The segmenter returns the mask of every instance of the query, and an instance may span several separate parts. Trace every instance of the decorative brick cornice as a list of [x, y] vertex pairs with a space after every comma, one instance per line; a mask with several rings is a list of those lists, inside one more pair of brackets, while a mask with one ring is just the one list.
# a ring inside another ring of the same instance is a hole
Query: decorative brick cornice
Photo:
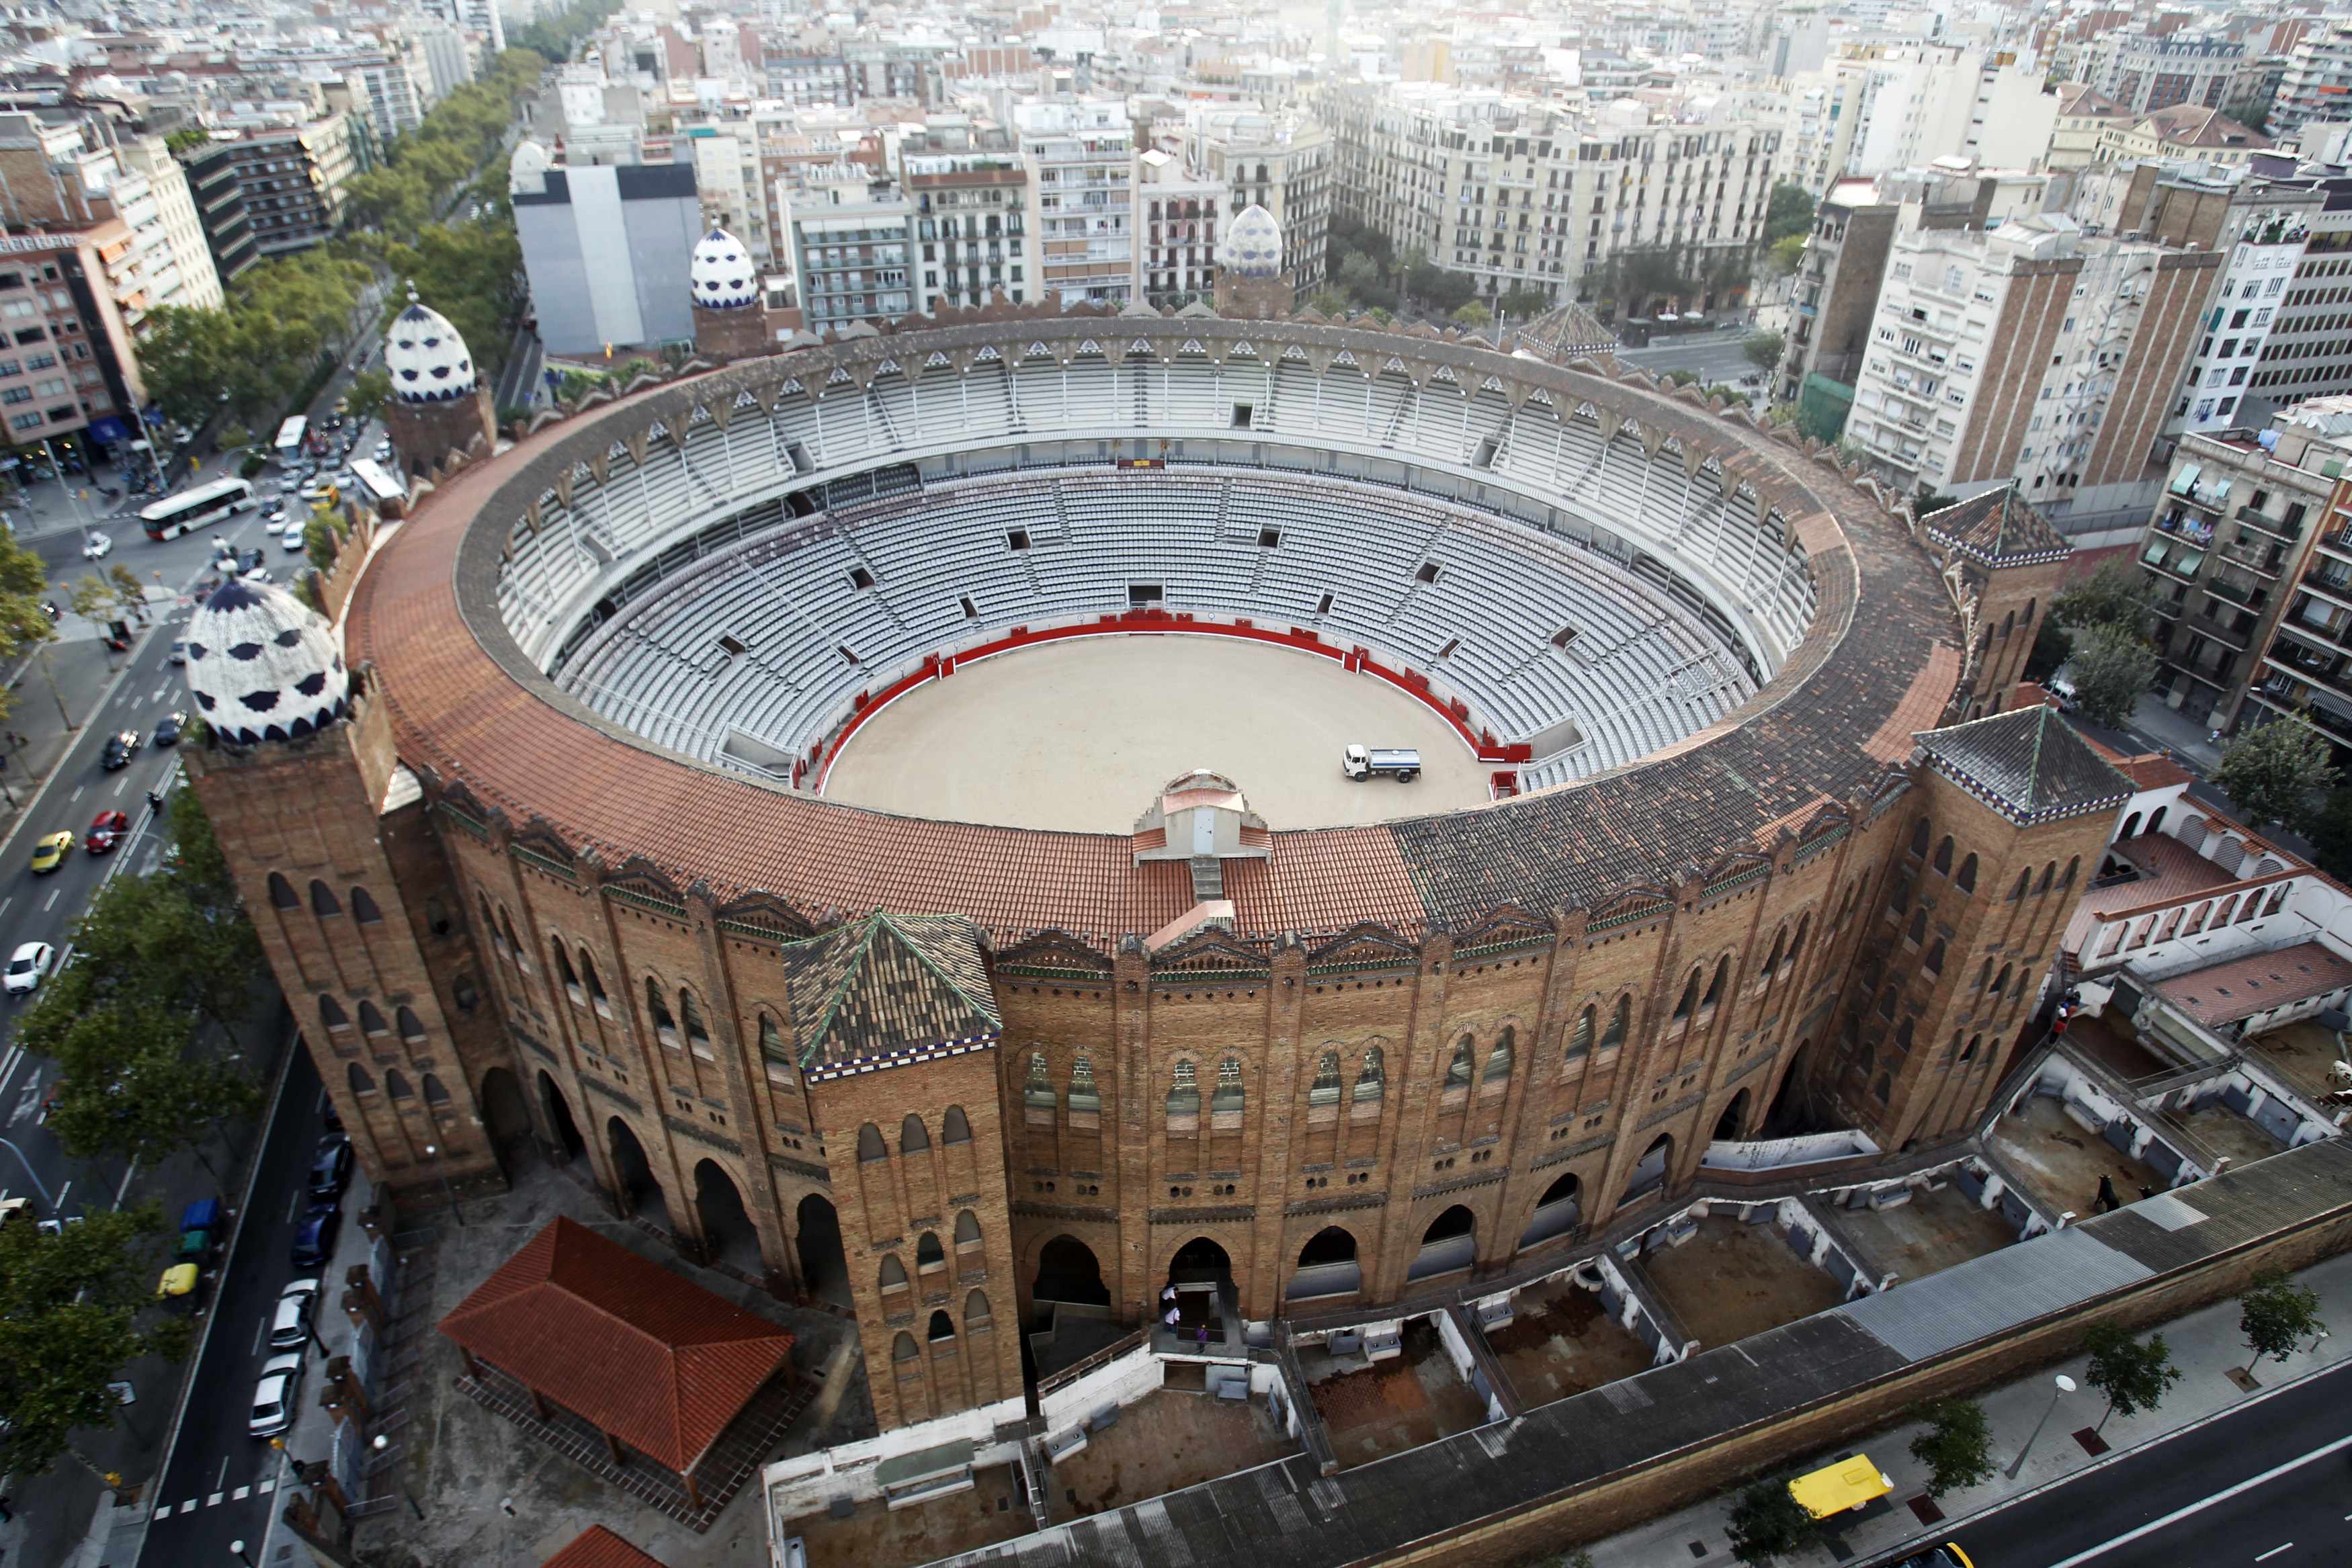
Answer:
[[632, 1111], [642, 1113], [644, 1107], [637, 1100], [592, 1076], [582, 1075], [581, 1082], [586, 1089]]
[[1148, 1212], [1149, 1222], [1155, 1224], [1207, 1224], [1254, 1221], [1256, 1215], [1255, 1205], [1220, 1206], [1152, 1208]]
[[1012, 1213], [1020, 1217], [1086, 1222], [1116, 1223], [1118, 1218], [1116, 1211], [1107, 1208], [1080, 1206], [1014, 1201], [1009, 1207]]
[[771, 1165], [829, 1186], [829, 1171], [824, 1166], [782, 1155], [772, 1153], [767, 1156]]
[[1695, 1090], [1647, 1113], [1636, 1124], [1636, 1131], [1643, 1130], [1671, 1118], [1700, 1103], [1704, 1097], [1703, 1092]]
[[663, 1124], [673, 1133], [740, 1157], [743, 1150], [740, 1142], [715, 1133], [689, 1120], [667, 1114], [662, 1117]]
[[1499, 1183], [1509, 1174], [1512, 1166], [1506, 1164], [1483, 1168], [1467, 1175], [1413, 1188], [1412, 1199], [1417, 1202], [1427, 1198], [1444, 1196]]
[[1299, 1201], [1287, 1206], [1285, 1210], [1286, 1216], [1295, 1217], [1320, 1215], [1385, 1207], [1388, 1201], [1388, 1192], [1382, 1190], [1376, 1192], [1369, 1191]]
[[1613, 1141], [1613, 1134], [1604, 1132], [1548, 1151], [1528, 1163], [1529, 1170], [1540, 1170], [1606, 1147]]

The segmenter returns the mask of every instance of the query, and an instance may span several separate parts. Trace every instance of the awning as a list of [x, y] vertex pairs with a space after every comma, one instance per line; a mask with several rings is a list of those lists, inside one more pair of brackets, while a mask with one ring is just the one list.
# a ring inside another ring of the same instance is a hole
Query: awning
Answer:
[[124, 423], [115, 415], [104, 415], [91, 421], [88, 428], [89, 435], [97, 441], [110, 444], [126, 439], [130, 433]]
[[2173, 493], [2180, 495], [2189, 494], [2201, 472], [2201, 465], [2193, 463], [2183, 465], [2176, 472], [2169, 487]]

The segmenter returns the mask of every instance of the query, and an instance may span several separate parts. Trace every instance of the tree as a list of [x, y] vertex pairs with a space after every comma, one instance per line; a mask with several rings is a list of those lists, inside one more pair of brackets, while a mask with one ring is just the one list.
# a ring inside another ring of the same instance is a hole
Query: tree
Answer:
[[2240, 1328], [2253, 1354], [2247, 1369], [2264, 1357], [2283, 1364], [2305, 1338], [2315, 1338], [2326, 1326], [2317, 1315], [2318, 1298], [2315, 1292], [2294, 1283], [2292, 1277], [2282, 1270], [2259, 1271], [2238, 1299], [2242, 1311]]
[[123, 876], [110, 880], [97, 894], [74, 930], [77, 962], [57, 972], [20, 1017], [18, 1039], [31, 1049], [61, 1057], [76, 1019], [108, 1006], [201, 1017], [226, 1029], [241, 1019], [250, 1006], [252, 982], [261, 967], [261, 949], [247, 920], [220, 917], [222, 906], [201, 898], [177, 879]]
[[176, 1359], [186, 1352], [187, 1324], [173, 1318], [142, 1330], [137, 1319], [150, 1294], [161, 1250], [147, 1243], [161, 1228], [161, 1217], [152, 1206], [127, 1211], [95, 1210], [53, 1234], [22, 1221], [0, 1226], [0, 1406], [9, 1417], [0, 1431], [0, 1471], [24, 1477], [45, 1473], [67, 1454], [99, 1473], [71, 1445], [76, 1430], [108, 1427], [119, 1416], [121, 1406], [111, 1385], [130, 1363], [147, 1354]]
[[331, 570], [340, 553], [344, 534], [341, 517], [334, 508], [321, 505], [314, 507], [305, 526], [304, 539], [308, 559], [322, 574]]
[[2147, 577], [2130, 565], [2112, 561], [2086, 580], [2061, 592], [2051, 605], [2052, 616], [2063, 624], [2079, 629], [2105, 623], [2126, 627], [2137, 633], [2145, 624], [2153, 604], [2154, 591]]
[[163, 877], [211, 919], [245, 920], [235, 882], [196, 791], [184, 787], [168, 798], [167, 822], [175, 854], [170, 858]]
[[191, 1051], [186, 1017], [143, 1007], [108, 1006], [82, 1014], [59, 1046], [60, 1077], [46, 1124], [68, 1153], [78, 1157], [108, 1157], [154, 1166], [184, 1148], [192, 1151], [217, 1185], [223, 1177], [206, 1155], [205, 1145], [224, 1127], [257, 1114], [263, 1101], [259, 1088], [221, 1058]]
[[2303, 724], [2289, 720], [2272, 720], [2250, 730], [2224, 748], [2210, 779], [2237, 806], [2249, 825], [2259, 831], [2271, 824], [2283, 825], [2299, 833], [2306, 831], [2316, 818], [2325, 795], [2340, 781], [2327, 742]]
[[1340, 318], [1348, 314], [1351, 308], [1349, 300], [1344, 294], [1327, 288], [1315, 293], [1308, 301], [1309, 308], [1327, 317]]
[[351, 382], [346, 394], [349, 413], [354, 420], [367, 420], [377, 416], [389, 398], [391, 390], [389, 373], [382, 371], [367, 371], [356, 375]]
[[236, 450], [252, 444], [251, 432], [243, 424], [231, 421], [221, 427], [215, 436], [216, 449], [225, 453]]
[[2114, 623], [2099, 622], [2091, 624], [2075, 644], [2071, 665], [2073, 683], [2081, 710], [2093, 721], [2110, 727], [2120, 726], [2129, 716], [2140, 695], [2148, 689], [2159, 664], [2153, 649], [2134, 631]]
[[114, 591], [110, 582], [93, 571], [83, 575], [73, 583], [68, 594], [68, 604], [74, 613], [88, 621], [100, 622], [105, 620], [115, 601]]
[[1982, 1406], [1973, 1400], [1948, 1399], [1936, 1402], [1925, 1412], [1929, 1428], [1913, 1438], [1908, 1448], [1914, 1458], [1928, 1468], [1927, 1496], [1939, 1499], [1951, 1490], [1983, 1483], [1995, 1473], [1989, 1427]]
[[1820, 1521], [1796, 1500], [1784, 1480], [1768, 1479], [1752, 1484], [1744, 1490], [1731, 1515], [1727, 1539], [1736, 1556], [1750, 1568], [1768, 1568], [1781, 1556], [1802, 1551], [1821, 1539]]
[[1492, 325], [1494, 319], [1493, 312], [1483, 303], [1473, 299], [1451, 312], [1451, 319], [1457, 324], [1475, 329]]
[[2053, 614], [2042, 617], [2022, 672], [2023, 679], [2039, 683], [2044, 681], [2069, 660], [2073, 653], [2074, 639]]
[[2319, 868], [2341, 881], [2352, 878], [2352, 788], [2338, 788], [2331, 791], [2310, 824], [2308, 833]]
[[112, 602], [123, 615], [135, 617], [142, 622], [147, 619], [147, 605], [145, 586], [129, 567], [119, 562], [109, 568], [108, 577]]
[[1802, 235], [1810, 230], [1815, 209], [1815, 199], [1801, 185], [1782, 180], [1775, 184], [1769, 199], [1763, 238], [1768, 246], [1787, 237]]
[[2084, 1381], [2107, 1398], [2107, 1411], [2101, 1416], [2100, 1427], [2114, 1414], [2132, 1415], [2158, 1407], [2166, 1392], [2184, 1375], [2170, 1364], [2168, 1347], [2160, 1333], [2143, 1343], [2118, 1326], [2104, 1323], [2094, 1326], [2085, 1335], [2084, 1349], [2089, 1358]]
[[1542, 315], [1552, 308], [1552, 301], [1542, 289], [1527, 287], [1517, 287], [1504, 291], [1493, 300], [1493, 308], [1497, 315], [1525, 320]]
[[1808, 238], [1806, 233], [1786, 235], [1767, 246], [1765, 254], [1767, 268], [1771, 275], [1784, 277], [1794, 273], [1801, 265]]
[[1746, 358], [1759, 370], [1768, 373], [1776, 368], [1784, 355], [1786, 344], [1785, 337], [1779, 332], [1762, 331], [1749, 335], [1742, 344], [1742, 350]]
[[167, 150], [175, 154], [192, 151], [210, 143], [210, 132], [199, 126], [190, 126], [170, 132], [164, 138]]

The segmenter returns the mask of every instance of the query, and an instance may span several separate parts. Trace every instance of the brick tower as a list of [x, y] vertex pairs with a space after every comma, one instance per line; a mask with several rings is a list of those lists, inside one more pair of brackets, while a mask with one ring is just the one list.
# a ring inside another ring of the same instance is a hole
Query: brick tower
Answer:
[[757, 267], [747, 247], [727, 230], [714, 226], [694, 248], [689, 267], [697, 354], [715, 364], [773, 352], [776, 345]]
[[485, 455], [496, 445], [496, 426], [489, 392], [480, 384], [467, 345], [453, 325], [436, 312], [420, 304], [412, 287], [407, 306], [394, 321], [383, 350], [392, 387], [383, 415], [403, 467], [409, 476], [428, 475], [453, 453], [469, 452], [478, 437]]
[[2019, 492], [2014, 483], [1940, 509], [1921, 519], [1923, 540], [1976, 591], [1978, 605], [1977, 676], [1970, 691], [1971, 715], [1999, 712], [2021, 675], [2038, 632], [2067, 573], [2073, 547]]
[[1283, 238], [1278, 223], [1263, 205], [1252, 204], [1233, 219], [1218, 249], [1219, 267], [1213, 290], [1213, 309], [1227, 319], [1274, 319], [1287, 317], [1295, 302], [1295, 291], [1289, 274], [1282, 268]]
[[182, 754], [285, 997], [369, 1176], [437, 1202], [444, 1188], [504, 1185], [472, 1087], [511, 1054], [475, 975], [458, 900], [414, 777], [397, 764], [383, 706], [346, 667], [332, 629], [284, 589], [231, 580], [196, 611], [186, 630], [188, 685], [205, 727]]

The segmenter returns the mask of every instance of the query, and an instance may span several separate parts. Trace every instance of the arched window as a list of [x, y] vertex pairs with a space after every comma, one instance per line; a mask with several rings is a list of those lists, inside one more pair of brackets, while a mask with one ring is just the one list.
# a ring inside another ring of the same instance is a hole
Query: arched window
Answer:
[[2020, 873], [2009, 896], [2011, 901], [2016, 901], [2024, 897], [2029, 890], [2031, 873], [2029, 869]]
[[2126, 839], [2136, 836], [2139, 830], [2142, 820], [2141, 813], [2135, 811], [2126, 818], [2118, 838]]
[[964, 1329], [967, 1335], [988, 1331], [992, 1325], [992, 1317], [988, 1301], [983, 1291], [974, 1290], [968, 1293], [964, 1307]]
[[678, 1043], [675, 1022], [658, 983], [649, 976], [644, 983], [646, 1005], [657, 1038], [664, 1043], [674, 1047]]
[[1776, 932], [1774, 940], [1759, 977], [1768, 984], [1775, 977], [1782, 960], [1786, 945], [1786, 931]]
[[442, 1106], [449, 1103], [449, 1096], [445, 1087], [436, 1075], [428, 1072], [422, 1075], [421, 1082], [425, 1102], [431, 1106]]
[[1489, 1052], [1482, 1074], [1482, 1081], [1488, 1082], [1507, 1081], [1513, 1070], [1515, 1051], [1515, 1030], [1507, 1026], [1500, 1033]]
[[583, 946], [579, 953], [580, 975], [593, 1002], [600, 1012], [609, 1013], [608, 999], [600, 979], [592, 955]]
[[1974, 853], [1970, 853], [1964, 859], [1955, 880], [1957, 887], [1963, 893], [1970, 894], [1974, 892], [1978, 879], [1979, 857]]
[[385, 1074], [385, 1088], [389, 1098], [395, 1102], [405, 1101], [412, 1097], [413, 1091], [405, 1076], [398, 1069], [388, 1069]]
[[762, 1056], [768, 1065], [768, 1077], [789, 1081], [792, 1063], [792, 1055], [773, 1018], [763, 1011], [758, 1017], [758, 1040]]
[[709, 1038], [701, 1011], [691, 990], [681, 988], [678, 996], [679, 1012], [688, 1043], [697, 1053], [707, 1057], [710, 1055]]
[[2059, 883], [2060, 888], [2071, 888], [2076, 880], [2082, 858], [2078, 855], [2071, 858]]
[[381, 924], [382, 919], [381, 912], [373, 900], [364, 888], [354, 886], [350, 893], [351, 908], [355, 921], [362, 925]]
[[1320, 1056], [1316, 1074], [1310, 1085], [1309, 1106], [1336, 1105], [1339, 1101], [1342, 1089], [1339, 1053], [1335, 1051], [1325, 1051]]
[[1983, 1037], [1979, 1034], [1970, 1038], [1959, 1055], [1958, 1061], [1965, 1062], [1970, 1061], [1975, 1057]]
[[501, 909], [499, 918], [509, 953], [519, 966], [525, 964], [527, 959], [526, 951], [519, 940], [510, 919]]
[[1024, 1106], [1049, 1113], [1055, 1109], [1058, 1102], [1052, 1084], [1047, 1059], [1043, 1051], [1033, 1051], [1030, 1055], [1023, 1090]]
[[1226, 1057], [1221, 1062], [1211, 1102], [1212, 1115], [1222, 1117], [1238, 1117], [1244, 1111], [1245, 1100], [1242, 1064], [1237, 1058]]
[[486, 895], [478, 891], [478, 904], [481, 914], [483, 929], [494, 946], [503, 947], [504, 938], [499, 933], [496, 920]]
[[1630, 1030], [1630, 998], [1621, 997], [1615, 1004], [1609, 1027], [1600, 1041], [1600, 1049], [1605, 1051], [1621, 1046], [1624, 1043]]
[[348, 1065], [347, 1076], [351, 1092], [356, 1096], [371, 1096], [376, 1092], [376, 1084], [372, 1075], [359, 1064], [354, 1062]]
[[1792, 970], [1798, 962], [1804, 949], [1810, 928], [1810, 912], [1800, 917], [1795, 936], [1789, 951], [1788, 961]]
[[950, 1105], [943, 1114], [942, 1143], [950, 1145], [971, 1142], [971, 1131], [967, 1113], [961, 1105]]
[[886, 1299], [894, 1293], [908, 1290], [909, 1285], [908, 1275], [902, 1262], [895, 1256], [885, 1256], [878, 1266], [878, 1287]]
[[928, 1151], [930, 1145], [926, 1128], [920, 1117], [910, 1113], [902, 1122], [899, 1150], [902, 1155]]
[[950, 1314], [943, 1310], [934, 1310], [930, 1314], [927, 1334], [928, 1340], [934, 1344], [953, 1340], [957, 1335]]
[[1927, 854], [1932, 830], [1927, 819], [1923, 818], [1916, 822], [1909, 842], [1909, 852], [1916, 856]]
[[1931, 976], [1939, 976], [1947, 956], [1947, 942], [1939, 937], [1923, 958], [1923, 969]]
[[321, 917], [339, 915], [342, 912], [340, 902], [323, 881], [313, 878], [310, 883], [310, 901], [314, 915]]
[[557, 970], [557, 977], [568, 998], [575, 1003], [583, 1003], [585, 998], [569, 957], [562, 945], [559, 942], [552, 945], [552, 953]]
[[1914, 911], [1907, 930], [1908, 940], [1915, 946], [1924, 943], [1927, 935], [1927, 913], [1924, 904]]
[[370, 1000], [362, 999], [357, 1003], [358, 1020], [362, 1032], [372, 1038], [382, 1037], [388, 1032], [385, 1019], [378, 1009]]
[[1997, 998], [2008, 990], [2012, 967], [2004, 964], [2000, 971], [1991, 993]]
[[1378, 1045], [1367, 1049], [1353, 1086], [1352, 1098], [1358, 1103], [1377, 1102], [1381, 1098], [1384, 1088], [1383, 1051]]
[[282, 910], [297, 909], [299, 904], [299, 897], [289, 881], [280, 873], [273, 871], [268, 875], [268, 882], [269, 899], [273, 907]]
[[1574, 1059], [1588, 1054], [1593, 1043], [1598, 1023], [1597, 1008], [1588, 1005], [1581, 1011], [1569, 1040], [1565, 1054], [1567, 1059]]
[[959, 1212], [954, 1227], [955, 1242], [960, 1251], [968, 1245], [977, 1246], [982, 1242], [982, 1234], [979, 1223], [973, 1211], [967, 1209]]
[[1895, 1014], [1898, 998], [1898, 988], [1890, 983], [1880, 995], [1877, 1004], [1877, 1010], [1882, 1019], [1892, 1019]]
[[1195, 1064], [1189, 1061], [1179, 1061], [1174, 1064], [1172, 1084], [1166, 1102], [1166, 1113], [1173, 1130], [1190, 1130], [1196, 1123], [1200, 1109], [1200, 1094]]
[[1702, 1010], [1713, 1009], [1719, 1004], [1728, 982], [1729, 974], [1728, 956], [1720, 958], [1706, 992], [1701, 1000]]
[[1906, 1018], [1897, 1027], [1895, 1037], [1895, 1042], [1897, 1049], [1906, 1053], [1912, 1047], [1915, 1033], [1913, 1020]]
[[1671, 1015], [1673, 1021], [1680, 1021], [1687, 1019], [1697, 1004], [1701, 981], [1701, 970], [1695, 967], [1690, 972]]
[[902, 1331], [896, 1334], [893, 1344], [892, 1357], [894, 1362], [902, 1363], [919, 1360], [920, 1352], [911, 1334]]
[[2050, 890], [2055, 879], [2057, 866], [2054, 860], [2046, 863], [2035, 889], [2037, 896], [2046, 894]]
[[945, 1249], [935, 1232], [926, 1230], [919, 1238], [917, 1248], [917, 1273], [945, 1268]]
[[1074, 1058], [1067, 1092], [1067, 1107], [1074, 1115], [1097, 1115], [1100, 1108], [1100, 1096], [1090, 1060], [1087, 1055], [1081, 1054]]
[[862, 1124], [857, 1134], [857, 1157], [862, 1164], [887, 1159], [887, 1148], [878, 1128], [872, 1123]]
[[1472, 1036], [1465, 1034], [1461, 1037], [1446, 1071], [1442, 1086], [1443, 1092], [1466, 1088], [1472, 1074]]
[[404, 1004], [395, 1009], [395, 1021], [404, 1042], [412, 1045], [420, 1043], [425, 1039], [425, 1030], [417, 1014]]
[[1898, 914], [1909, 910], [1911, 897], [1911, 883], [1908, 876], [1899, 876], [1891, 877], [1886, 908]]
[[1994, 959], [1989, 956], [1984, 961], [1979, 976], [1975, 983], [1975, 989], [1984, 990], [1990, 983]]
[[1939, 873], [1948, 875], [1951, 871], [1955, 848], [1954, 839], [1948, 834], [1937, 844], [1932, 862], [1934, 870]]
[[349, 1019], [340, 1002], [332, 996], [321, 995], [318, 1000], [318, 1009], [323, 1025], [331, 1034], [349, 1029]]

